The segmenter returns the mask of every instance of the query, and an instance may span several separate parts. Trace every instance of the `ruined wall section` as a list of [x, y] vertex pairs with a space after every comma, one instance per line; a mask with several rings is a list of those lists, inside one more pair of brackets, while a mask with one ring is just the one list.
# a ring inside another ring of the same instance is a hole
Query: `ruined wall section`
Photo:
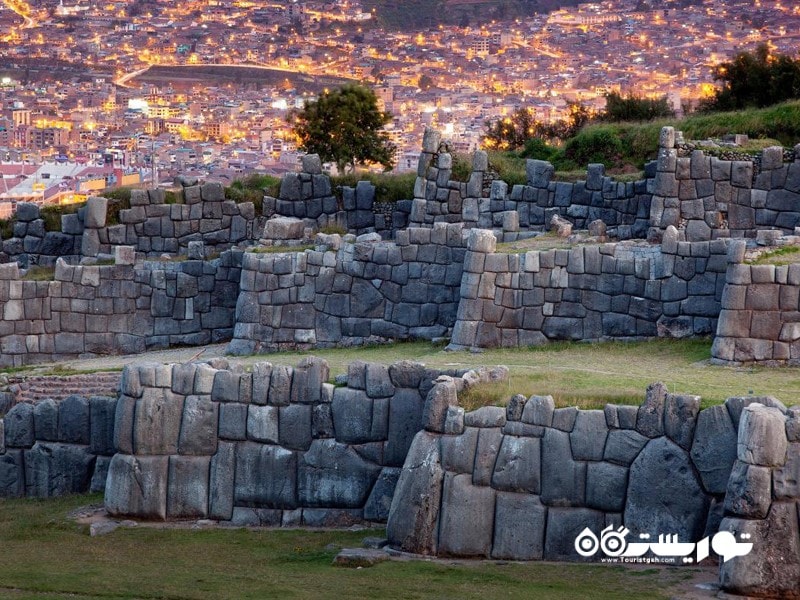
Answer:
[[322, 246], [302, 253], [267, 254], [247, 253], [244, 258], [240, 293], [236, 311], [236, 324], [229, 350], [236, 354], [276, 349], [357, 345], [374, 342], [415, 338], [432, 339], [446, 335], [455, 322], [458, 305], [464, 255], [466, 251], [461, 225], [440, 223], [432, 229], [411, 229], [397, 233], [397, 242], [385, 242], [375, 233], [358, 239], [355, 243], [342, 243], [340, 236], [319, 236]]
[[500, 241], [513, 241], [530, 236], [528, 229], [547, 229], [553, 216], [558, 215], [567, 219], [580, 229], [587, 229], [589, 223], [598, 219], [603, 220], [610, 229], [610, 233], [622, 239], [643, 238], [647, 235], [655, 164], [647, 166], [647, 179], [635, 182], [618, 182], [606, 175], [602, 164], [589, 165], [585, 182], [553, 182], [554, 167], [546, 161], [528, 160], [526, 164], [527, 184], [509, 187], [507, 183], [493, 177], [487, 154], [481, 150], [474, 154], [471, 175], [466, 182], [452, 180], [453, 158], [443, 148], [440, 135], [432, 130], [426, 130], [419, 163], [409, 223], [413, 226], [429, 226], [438, 222], [464, 222], [464, 226], [496, 230]]
[[115, 265], [70, 265], [62, 260], [57, 260], [52, 282], [21, 279], [17, 263], [0, 264], [0, 366], [18, 366], [84, 356], [139, 353], [146, 350], [186, 344], [204, 344], [231, 339], [242, 253], [229, 250], [213, 261], [189, 260], [172, 263], [146, 262], [134, 266], [134, 248], [117, 246]]
[[677, 242], [677, 230], [670, 228], [661, 246], [628, 242], [509, 254], [497, 252], [495, 236], [487, 230], [472, 230], [465, 259], [458, 315], [451, 342], [453, 348], [527, 346], [558, 340], [639, 339], [653, 337], [681, 337], [712, 334], [716, 329], [726, 272], [730, 262], [740, 258], [730, 254], [727, 240], [695, 243]]
[[85, 244], [84, 255], [89, 256], [110, 252], [113, 245], [132, 245], [139, 252], [152, 256], [164, 253], [186, 253], [189, 243], [200, 241], [211, 251], [221, 251], [241, 242], [260, 237], [253, 202], [239, 203], [225, 199], [223, 185], [216, 183], [183, 187], [183, 204], [166, 204], [164, 190], [132, 190], [130, 202], [131, 207], [120, 211], [119, 224], [98, 229], [96, 238], [92, 233], [83, 235], [92, 239]]
[[[117, 451], [110, 464], [104, 504], [110, 514], [156, 519], [211, 518], [240, 525], [345, 526], [364, 521], [385, 521], [399, 473], [414, 435], [421, 429], [426, 396], [440, 374], [417, 363], [403, 362], [389, 366], [359, 362], [349, 365], [345, 386], [330, 385], [327, 362], [311, 356], [293, 368], [257, 362], [248, 371], [222, 360], [203, 363], [128, 366], [124, 372], [120, 399], [117, 405], [114, 440]], [[460, 387], [482, 378], [472, 371], [463, 377], [453, 372]]]
[[[639, 541], [639, 534], [649, 534], [651, 540], [674, 533], [681, 542], [696, 542], [725, 530], [753, 544], [752, 552], [721, 564], [720, 582], [724, 590], [746, 595], [769, 594], [773, 597], [795, 597], [800, 581], [800, 536], [798, 526], [800, 455], [800, 412], [768, 397], [731, 398], [724, 403], [701, 411], [699, 396], [670, 394], [662, 383], [650, 385], [641, 407], [608, 405], [602, 410], [556, 409], [551, 396], [513, 397], [506, 408], [486, 407], [464, 414], [452, 383], [440, 380], [430, 392], [423, 417], [424, 431], [416, 434], [395, 490], [386, 531], [391, 545], [404, 551], [428, 555], [521, 560], [595, 561], [607, 555], [599, 544], [600, 532], [607, 527], [628, 528], [627, 542]], [[577, 553], [575, 543], [587, 527], [598, 541], [587, 557]]]
[[0, 421], [0, 497], [28, 497], [43, 498], [100, 491], [104, 491], [108, 466], [114, 451], [113, 437], [117, 398], [70, 396], [60, 401], [46, 400], [35, 404], [18, 403]]
[[733, 264], [729, 269], [721, 301], [721, 310], [711, 355], [716, 361], [728, 363], [761, 362], [779, 364], [798, 364], [800, 360], [800, 306], [798, 299], [800, 292], [800, 264], [781, 265]]
[[700, 149], [688, 151], [680, 133], [666, 126], [661, 133], [650, 221], [656, 232], [662, 232], [670, 225], [676, 227], [687, 241], [702, 241], [724, 237], [754, 237], [759, 229], [778, 229], [791, 233], [800, 223], [800, 159], [797, 150], [786, 152], [781, 146], [766, 148], [757, 160], [725, 160], [707, 155]]

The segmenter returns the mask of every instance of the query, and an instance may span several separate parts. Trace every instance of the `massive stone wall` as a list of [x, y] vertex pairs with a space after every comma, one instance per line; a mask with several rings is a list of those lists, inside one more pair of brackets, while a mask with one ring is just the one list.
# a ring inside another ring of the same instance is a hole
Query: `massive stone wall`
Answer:
[[411, 199], [394, 202], [380, 202], [376, 200], [376, 187], [368, 181], [359, 181], [355, 187], [343, 186], [341, 190], [341, 203], [334, 194], [330, 178], [322, 172], [321, 162], [316, 154], [303, 157], [302, 170], [296, 174], [286, 174], [282, 180], [278, 198], [264, 197], [264, 215], [270, 217], [275, 215], [301, 219], [306, 227], [317, 231], [335, 227], [357, 235], [378, 231], [384, 238], [392, 238], [396, 230], [405, 229], [408, 223], [408, 216], [411, 211]]
[[229, 350], [236, 354], [292, 347], [350, 345], [387, 340], [416, 338], [429, 339], [444, 336], [455, 322], [465, 249], [461, 224], [439, 223], [432, 229], [414, 228], [397, 233], [397, 242], [383, 242], [376, 233], [357, 239], [356, 243], [342, 243], [340, 236], [320, 236], [323, 246], [300, 253], [268, 254], [246, 253], [243, 262], [241, 290], [237, 304], [235, 332]]
[[134, 353], [173, 345], [204, 344], [226, 340], [232, 335], [242, 253], [238, 251], [228, 251], [212, 261], [146, 262], [134, 265], [132, 247], [117, 247], [116, 265], [70, 265], [62, 260], [57, 261], [52, 281], [21, 280], [17, 263], [0, 264], [0, 366], [13, 366], [80, 356]]
[[208, 184], [183, 187], [183, 204], [166, 204], [164, 190], [132, 190], [129, 209], [120, 210], [119, 224], [98, 228], [96, 242], [93, 234], [89, 250], [84, 249], [84, 255], [95, 255], [99, 252], [110, 252], [111, 247], [117, 245], [130, 245], [146, 255], [153, 255], [165, 253], [185, 253], [190, 242], [201, 242], [211, 250], [224, 250], [237, 243], [259, 238], [254, 206], [251, 202], [238, 203], [225, 199], [223, 186], [217, 182]]
[[502, 230], [504, 238], [500, 241], [514, 241], [530, 229], [541, 230], [548, 228], [554, 214], [569, 219], [577, 228], [586, 229], [590, 222], [601, 218], [619, 239], [643, 238], [647, 235], [654, 165], [649, 165], [646, 172], [651, 178], [635, 182], [617, 182], [606, 176], [602, 164], [589, 165], [586, 180], [577, 182], [552, 182], [554, 168], [549, 162], [529, 159], [526, 164], [527, 185], [514, 185], [509, 192], [509, 186], [501, 180], [492, 178], [487, 154], [479, 150], [473, 157], [472, 172], [467, 182], [452, 181], [452, 155], [442, 151], [441, 137], [430, 129], [426, 133], [420, 158], [410, 222], [414, 226], [423, 226], [438, 222], [464, 222], [466, 227]]
[[130, 208], [119, 210], [119, 224], [108, 224], [108, 199], [100, 197], [92, 197], [76, 213], [61, 215], [61, 232], [47, 231], [38, 206], [30, 203], [21, 203], [15, 214], [13, 237], [2, 242], [2, 262], [16, 261], [24, 268], [32, 265], [54, 265], [58, 257], [78, 264], [83, 258], [114, 254], [115, 246], [130, 245], [142, 256], [159, 256], [163, 253], [186, 255], [190, 242], [202, 242], [209, 252], [223, 251], [238, 243], [252, 242], [261, 236], [262, 220], [256, 218], [254, 206], [251, 202], [238, 203], [224, 198], [224, 190], [221, 184], [190, 185], [182, 189], [183, 203], [166, 204], [164, 190], [131, 190]]
[[[399, 363], [389, 366], [359, 362], [349, 365], [345, 386], [330, 385], [328, 363], [312, 357], [301, 361], [295, 368], [258, 363], [247, 371], [222, 361], [176, 365], [143, 365], [125, 368], [113, 439], [117, 451], [110, 463], [105, 502], [109, 514], [151, 518], [211, 518], [246, 525], [295, 525], [326, 526], [386, 520], [397, 477], [415, 433], [421, 429], [427, 393], [440, 373], [417, 363]], [[453, 380], [461, 385], [482, 379], [475, 371]]]
[[396, 487], [388, 522], [388, 535], [391, 545], [412, 553], [519, 560], [587, 560], [576, 552], [575, 540], [588, 527], [598, 539], [607, 526], [628, 528], [631, 542], [641, 534], [657, 535], [677, 534], [679, 541], [696, 542], [721, 530], [752, 534], [753, 552], [722, 565], [720, 581], [726, 590], [738, 593], [770, 592], [780, 597], [794, 597], [800, 584], [800, 535], [798, 529], [800, 446], [797, 442], [800, 411], [787, 409], [773, 398], [730, 398], [726, 403], [701, 411], [698, 396], [670, 394], [662, 383], [649, 386], [642, 407], [607, 405], [604, 410], [555, 409], [551, 396], [513, 397], [506, 408], [486, 407], [467, 414], [457, 404], [457, 392], [451, 382], [439, 380], [428, 395], [423, 430], [415, 437]]
[[47, 400], [34, 404], [18, 403], [0, 421], [0, 497], [33, 497], [44, 498], [69, 494], [104, 491], [108, 466], [114, 451], [114, 420], [117, 398], [70, 396], [60, 401]]
[[497, 253], [494, 235], [487, 230], [472, 230], [465, 259], [458, 315], [451, 342], [453, 348], [537, 345], [552, 340], [589, 340], [708, 335], [715, 331], [725, 277], [730, 262], [739, 259], [738, 255], [730, 255], [727, 240], [692, 243], [677, 241], [677, 231], [670, 227], [661, 246], [629, 243], [577, 246], [570, 249], [556, 249], [515, 254]]
[[0, 263], [16, 261], [25, 269], [32, 264], [47, 266], [55, 264], [57, 258], [67, 256], [77, 256], [81, 255], [82, 237], [84, 229], [85, 210], [74, 214], [62, 215], [61, 220], [61, 231], [46, 231], [45, 222], [42, 218], [39, 206], [31, 203], [19, 203], [15, 215], [12, 237], [3, 241], [0, 253]]
[[662, 231], [671, 225], [684, 230], [687, 241], [699, 241], [724, 237], [755, 237], [757, 229], [777, 228], [791, 233], [800, 222], [800, 154], [796, 151], [786, 153], [782, 147], [771, 147], [764, 150], [758, 160], [723, 160], [706, 154], [700, 149], [689, 151], [683, 142], [681, 133], [667, 127], [662, 129], [650, 218], [652, 227]]
[[768, 362], [790, 364], [798, 364], [800, 360], [800, 264], [782, 265], [733, 264], [727, 273], [726, 284], [722, 295], [720, 316], [712, 351], [712, 357], [719, 362]]

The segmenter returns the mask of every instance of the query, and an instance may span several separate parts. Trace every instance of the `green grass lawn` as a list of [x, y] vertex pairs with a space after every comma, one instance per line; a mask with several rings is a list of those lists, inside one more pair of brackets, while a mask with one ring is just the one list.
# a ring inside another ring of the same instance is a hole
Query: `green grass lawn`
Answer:
[[351, 569], [331, 566], [338, 547], [358, 547], [365, 536], [375, 535], [376, 531], [339, 531], [158, 528], [143, 527], [119, 529], [106, 536], [89, 537], [88, 528], [68, 519], [66, 514], [77, 507], [102, 500], [98, 495], [45, 500], [0, 500], [0, 598], [21, 599], [157, 598], [164, 599], [228, 598], [233, 599], [449, 598], [563, 599], [588, 598], [597, 599], [668, 598], [669, 588], [686, 580], [696, 571], [682, 568], [633, 569], [612, 565], [572, 565], [564, 564], [422, 561], [391, 561], [366, 569]]
[[[555, 343], [535, 348], [485, 350], [481, 353], [447, 352], [441, 347], [425, 342], [405, 343], [383, 346], [315, 351], [311, 354], [323, 357], [331, 364], [331, 375], [346, 372], [347, 364], [355, 360], [389, 363], [404, 359], [420, 361], [431, 367], [452, 368], [504, 365], [510, 368], [510, 381], [506, 384], [481, 386], [460, 400], [466, 408], [487, 404], [501, 404], [516, 393], [528, 395], [553, 395], [558, 406], [577, 405], [586, 408], [599, 408], [608, 402], [638, 404], [643, 400], [646, 386], [655, 381], [663, 381], [672, 393], [701, 395], [704, 407], [723, 402], [728, 397], [746, 395], [773, 395], [789, 406], [800, 402], [800, 368], [730, 367], [709, 364], [711, 339], [671, 340], [663, 339], [644, 342]], [[265, 360], [278, 364], [295, 365], [305, 353], [291, 352], [247, 358], [246, 362]]]

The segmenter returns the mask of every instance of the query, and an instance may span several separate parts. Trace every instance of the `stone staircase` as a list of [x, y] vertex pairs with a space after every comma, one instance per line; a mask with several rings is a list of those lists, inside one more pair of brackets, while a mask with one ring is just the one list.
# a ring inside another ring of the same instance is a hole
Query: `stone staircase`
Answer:
[[35, 403], [48, 398], [58, 401], [72, 395], [87, 397], [98, 396], [117, 397], [120, 386], [121, 372], [98, 372], [92, 373], [67, 375], [63, 376], [43, 375], [9, 375], [0, 389], [0, 415], [6, 412], [14, 405], [21, 402]]

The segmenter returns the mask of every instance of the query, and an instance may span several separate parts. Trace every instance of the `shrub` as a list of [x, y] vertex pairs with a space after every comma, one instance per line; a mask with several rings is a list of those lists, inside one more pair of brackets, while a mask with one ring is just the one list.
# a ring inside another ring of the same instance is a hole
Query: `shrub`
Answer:
[[86, 203], [75, 203], [77, 204], [57, 205], [49, 205], [41, 207], [40, 211], [40, 215], [44, 222], [46, 231], [61, 231], [61, 216], [67, 214], [74, 214]]
[[580, 165], [587, 165], [591, 163], [602, 163], [607, 167], [613, 167], [621, 165], [624, 152], [622, 142], [617, 130], [612, 127], [594, 127], [567, 141], [564, 148], [564, 156]]

